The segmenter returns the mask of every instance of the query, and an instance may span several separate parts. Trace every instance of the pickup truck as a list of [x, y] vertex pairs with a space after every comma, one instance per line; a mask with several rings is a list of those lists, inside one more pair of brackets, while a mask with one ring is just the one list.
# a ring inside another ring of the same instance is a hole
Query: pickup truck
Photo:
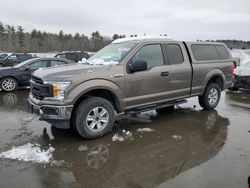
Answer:
[[108, 134], [112, 129], [116, 117], [121, 114], [137, 113], [143, 111], [154, 109], [173, 109], [174, 105], [184, 103], [188, 97], [198, 96], [200, 106], [207, 110], [214, 109], [218, 104], [220, 100], [221, 91], [231, 86], [232, 82], [232, 67], [234, 66], [232, 57], [225, 45], [221, 43], [209, 42], [189, 42], [177, 41], [162, 37], [135, 37], [126, 39], [118, 39], [95, 54], [83, 64], [59, 66], [55, 68], [48, 68], [34, 72], [30, 80], [31, 86], [31, 90], [29, 96], [29, 101], [31, 112], [40, 115], [41, 119], [46, 121], [58, 128], [68, 128], [73, 127], [80, 136], [87, 139], [96, 138]]

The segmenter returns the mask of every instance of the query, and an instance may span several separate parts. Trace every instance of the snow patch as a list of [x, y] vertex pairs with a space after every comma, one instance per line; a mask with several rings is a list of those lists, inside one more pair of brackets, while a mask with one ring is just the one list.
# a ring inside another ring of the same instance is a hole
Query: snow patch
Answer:
[[35, 117], [25, 117], [27, 118], [23, 118], [22, 121], [23, 122], [27, 122], [25, 123], [30, 122], [34, 119], [34, 118]]
[[104, 59], [100, 58], [96, 58], [92, 60], [88, 60], [84, 58], [80, 61], [77, 62], [83, 64], [98, 65], [102, 65], [106, 66], [111, 65], [118, 65], [119, 63], [120, 62], [114, 61], [104, 61]]
[[124, 137], [118, 134], [116, 134], [112, 137], [112, 141], [116, 142], [117, 141], [122, 142], [126, 140], [123, 138]]
[[96, 65], [106, 65], [104, 66], [111, 65], [117, 65], [120, 63], [116, 61], [107, 61], [109, 62], [103, 61], [105, 60], [100, 58], [96, 58], [88, 62], [91, 64]]
[[182, 139], [182, 136], [178, 135], [172, 135], [172, 139], [173, 138], [177, 141]]
[[112, 42], [113, 43], [118, 43], [131, 41], [140, 40], [150, 39], [153, 40], [153, 39], [156, 40], [163, 40], [161, 39], [173, 40], [173, 39], [167, 36], [139, 36], [137, 37], [129, 37], [117, 39]]
[[115, 141], [113, 142], [117, 141], [122, 142], [126, 140], [134, 140], [132, 133], [129, 131], [127, 131], [123, 129], [122, 131], [122, 135], [118, 134], [119, 133], [115, 134], [112, 138], [112, 141]]
[[52, 154], [55, 150], [54, 148], [50, 146], [47, 150], [43, 150], [39, 144], [33, 144], [29, 143], [22, 146], [14, 147], [10, 150], [3, 152], [0, 153], [0, 157], [3, 158], [11, 159], [28, 162], [29, 161], [36, 163], [49, 163], [50, 159], [52, 158]]
[[141, 128], [137, 129], [137, 132], [143, 133], [146, 132], [154, 132], [156, 130], [149, 128]]
[[78, 151], [83, 152], [83, 151], [87, 151], [88, 149], [89, 148], [85, 145], [83, 145], [85, 146], [81, 145], [78, 147]]

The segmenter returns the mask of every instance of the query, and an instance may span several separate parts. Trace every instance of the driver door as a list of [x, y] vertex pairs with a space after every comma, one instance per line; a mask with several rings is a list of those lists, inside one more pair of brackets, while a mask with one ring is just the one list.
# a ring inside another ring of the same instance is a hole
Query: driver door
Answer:
[[[170, 68], [165, 60], [161, 44], [149, 44], [140, 48], [132, 58], [130, 61], [134, 61], [139, 59], [147, 62], [147, 70], [144, 71], [129, 73], [129, 70], [126, 75], [126, 104], [127, 108], [130, 108], [143, 105], [149, 105], [152, 103], [160, 102], [164, 101], [171, 90], [170, 85], [170, 75], [169, 77]], [[128, 61], [127, 67], [129, 63]]]

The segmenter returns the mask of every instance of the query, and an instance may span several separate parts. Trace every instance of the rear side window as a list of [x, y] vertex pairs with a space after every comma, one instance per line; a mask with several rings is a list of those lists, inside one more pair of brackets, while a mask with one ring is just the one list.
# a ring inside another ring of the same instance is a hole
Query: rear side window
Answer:
[[166, 47], [168, 58], [170, 64], [180, 64], [184, 62], [184, 60], [181, 48], [180, 47], [178, 44], [167, 44]]
[[227, 50], [223, 45], [219, 45], [203, 44], [194, 44], [191, 46], [193, 54], [196, 60], [213, 60], [228, 59], [229, 57], [228, 51]]
[[193, 53], [196, 60], [216, 60], [220, 59], [220, 56], [217, 50], [214, 45], [206, 45], [200, 44], [196, 44], [191, 46], [192, 50]]
[[49, 62], [52, 64], [49, 66], [55, 66], [67, 64], [65, 62], [56, 60], [53, 60]]
[[44, 68], [47, 67], [48, 63], [47, 61], [37, 61], [35, 62], [30, 64], [24, 67], [27, 68], [30, 70], [36, 70], [40, 68]]
[[161, 46], [160, 44], [156, 44], [152, 45], [147, 45], [143, 47], [134, 55], [133, 60], [134, 61], [138, 59], [146, 61], [148, 65], [148, 70], [152, 68], [152, 67], [164, 65], [163, 56]]
[[224, 47], [226, 46], [221, 45], [217, 45], [215, 46], [222, 60], [223, 59], [228, 59], [229, 58], [229, 54], [226, 48]]

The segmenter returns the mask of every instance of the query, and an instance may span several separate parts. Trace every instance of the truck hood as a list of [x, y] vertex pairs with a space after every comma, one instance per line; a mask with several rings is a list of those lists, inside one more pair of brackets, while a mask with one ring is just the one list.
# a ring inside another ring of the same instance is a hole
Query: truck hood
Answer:
[[76, 76], [76, 75], [85, 73], [87, 74], [100, 71], [108, 68], [107, 66], [97, 65], [80, 64], [76, 63], [78, 64], [72, 64], [60, 66], [53, 67], [47, 68], [40, 70], [35, 71], [32, 75], [33, 75], [42, 79], [43, 80], [51, 80], [51, 81], [55, 80], [57, 81], [70, 80], [70, 78]]

